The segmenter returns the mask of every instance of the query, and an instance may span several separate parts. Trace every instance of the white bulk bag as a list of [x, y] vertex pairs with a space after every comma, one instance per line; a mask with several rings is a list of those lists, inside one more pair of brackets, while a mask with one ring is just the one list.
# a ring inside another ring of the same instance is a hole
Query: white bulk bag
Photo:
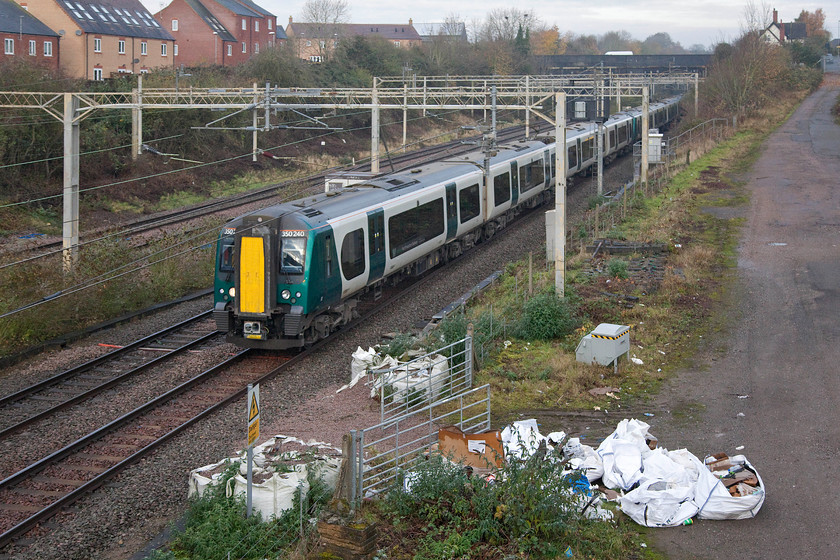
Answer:
[[733, 497], [722, 482], [710, 471], [706, 468], [701, 469], [706, 472], [700, 477], [695, 494], [695, 502], [699, 509], [698, 518], [714, 520], [735, 520], [755, 517], [765, 500], [765, 487], [761, 478], [754, 467], [743, 455], [730, 457], [730, 462], [743, 464], [746, 469], [754, 474], [758, 480], [758, 486], [755, 492], [747, 496]]

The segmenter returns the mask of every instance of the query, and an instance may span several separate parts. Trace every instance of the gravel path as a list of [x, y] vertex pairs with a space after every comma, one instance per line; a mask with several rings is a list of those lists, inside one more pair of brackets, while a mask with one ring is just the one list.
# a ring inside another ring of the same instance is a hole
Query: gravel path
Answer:
[[[432, 281], [383, 311], [367, 324], [334, 336], [303, 364], [261, 386], [261, 432], [264, 439], [276, 434], [294, 435], [305, 440], [312, 438], [339, 445], [344, 432], [378, 424], [378, 409], [363, 386], [335, 395], [335, 390], [349, 380], [350, 356], [357, 346], [367, 347], [380, 341], [383, 333], [411, 330], [495, 271], [531, 252], [544, 251], [544, 211], [537, 211], [523, 218], [492, 243], [479, 246]], [[192, 469], [230, 456], [245, 446], [245, 404], [244, 399], [175, 438], [149, 458], [128, 469], [114, 481], [49, 522], [52, 530], [43, 537], [33, 539], [28, 549], [10, 552], [15, 559], [118, 559], [131, 557], [183, 513], [186, 503], [188, 473]], [[7, 393], [108, 351], [97, 344], [123, 344], [199, 313], [212, 305], [208, 297], [130, 324], [103, 331], [60, 352], [49, 352], [0, 373], [0, 391]], [[25, 445], [38, 445], [36, 437], [69, 438], [89, 422], [75, 417], [70, 422], [55, 421], [46, 429], [4, 444], [4, 452], [26, 455]], [[221, 356], [234, 351], [234, 347], [223, 344], [194, 356], [189, 366], [181, 366], [172, 376], [196, 373]], [[594, 182], [588, 178], [579, 180], [566, 200], [569, 216], [585, 208], [595, 189]], [[625, 182], [633, 164], [627, 157], [609, 168], [604, 178], [607, 186]], [[120, 403], [107, 413], [127, 412], [133, 400], [112, 394], [110, 403]], [[95, 401], [92, 418], [108, 408], [109, 396]], [[142, 382], [131, 393], [143, 394]]]

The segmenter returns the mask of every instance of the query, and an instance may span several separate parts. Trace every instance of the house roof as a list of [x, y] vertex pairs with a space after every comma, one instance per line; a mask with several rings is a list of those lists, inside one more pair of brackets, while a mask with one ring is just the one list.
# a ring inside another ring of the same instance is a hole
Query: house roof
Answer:
[[784, 22], [783, 26], [786, 40], [792, 40], [807, 39], [807, 27], [805, 22]]
[[276, 17], [275, 15], [250, 0], [236, 0], [241, 4], [250, 9], [266, 17]]
[[241, 3], [236, 0], [213, 0], [217, 3], [238, 16], [253, 17], [260, 18], [264, 16], [258, 11], [252, 9]]
[[229, 30], [198, 0], [185, 0], [188, 6], [194, 10], [198, 16], [202, 18], [206, 25], [224, 41], [236, 42], [237, 40]]
[[329, 38], [336, 34], [341, 37], [356, 36], [380, 36], [390, 40], [421, 40], [420, 36], [412, 25], [404, 24], [335, 24], [300, 22], [291, 22], [287, 27], [287, 32], [300, 37], [321, 38]]
[[420, 36], [424, 38], [430, 38], [439, 36], [446, 37], [467, 38], [465, 23], [461, 22], [453, 23], [441, 22], [439, 23], [413, 23], [413, 26]]
[[75, 22], [85, 33], [169, 40], [174, 40], [171, 34], [164, 29], [159, 24], [138, 0], [56, 0], [56, 4], [60, 6]]
[[58, 37], [59, 35], [42, 22], [25, 10], [13, 0], [0, 0], [0, 32], [13, 33], [19, 33], [29, 35], [38, 35], [54, 37]]

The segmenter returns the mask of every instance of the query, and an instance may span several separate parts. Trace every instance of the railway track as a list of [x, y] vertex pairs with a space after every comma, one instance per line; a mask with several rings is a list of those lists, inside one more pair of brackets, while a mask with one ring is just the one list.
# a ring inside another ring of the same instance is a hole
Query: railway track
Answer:
[[[307, 178], [277, 183], [238, 195], [206, 202], [188, 208], [172, 211], [162, 215], [138, 219], [124, 225], [120, 234], [124, 236], [134, 236], [166, 226], [178, 224], [212, 214], [276, 198], [279, 189], [304, 182], [302, 197], [307, 192], [322, 189], [327, 174], [337, 171], [362, 172], [370, 170], [370, 164], [348, 168], [333, 168]], [[393, 172], [442, 157], [449, 157], [475, 150], [478, 137], [470, 137], [387, 157], [381, 160], [382, 168]], [[42, 243], [30, 243], [23, 250], [29, 252], [41, 252], [48, 254], [62, 250], [62, 240], [50, 240]], [[522, 137], [524, 126], [515, 126], [500, 130], [497, 136], [499, 142], [506, 142]], [[86, 238], [95, 238], [105, 234], [107, 230], [92, 230], [86, 234]], [[531, 126], [535, 133], [539, 130], [537, 126]]]
[[73, 368], [9, 395], [0, 398], [0, 440], [45, 418], [103, 392], [153, 367], [158, 366], [195, 347], [221, 337], [216, 330], [209, 310], [194, 317], [160, 331]]
[[[313, 351], [330, 342], [329, 338], [300, 353], [291, 352], [279, 355], [276, 359], [279, 363], [267, 372], [258, 372], [259, 360], [248, 361], [250, 357], [261, 355], [258, 351], [245, 350], [197, 375], [118, 418], [0, 480], [0, 549], [14, 548], [22, 537], [37, 527], [41, 532], [49, 530], [49, 519], [84, 496], [102, 486], [129, 466], [146, 456], [170, 439], [202, 419], [244, 395], [248, 384], [264, 382], [303, 360]], [[359, 308], [361, 317], [341, 330], [348, 331], [368, 320], [381, 309], [395, 305], [401, 297], [446, 273], [446, 267], [438, 267], [421, 277], [384, 290], [381, 297], [373, 301], [363, 301]], [[41, 385], [48, 386], [50, 381], [61, 383], [75, 371], [89, 371], [97, 366], [97, 359], [0, 400], [0, 404], [15, 401], [16, 395], [37, 394]], [[166, 336], [168, 329], [101, 357], [106, 358], [115, 354], [135, 352]], [[207, 314], [201, 314], [172, 327], [173, 331], [205, 318]], [[21, 427], [9, 426], [0, 433], [0, 441]], [[495, 236], [481, 244], [491, 245], [500, 238]], [[101, 384], [116, 385], [118, 376]], [[195, 342], [187, 342], [182, 346], [186, 349]], [[463, 255], [449, 262], [461, 260]]]

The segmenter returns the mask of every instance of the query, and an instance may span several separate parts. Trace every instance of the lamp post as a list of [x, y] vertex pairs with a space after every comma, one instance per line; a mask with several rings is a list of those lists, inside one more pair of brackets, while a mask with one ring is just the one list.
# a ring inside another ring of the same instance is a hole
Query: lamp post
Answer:
[[217, 42], [218, 36], [218, 32], [214, 31], [213, 30], [214, 40], [214, 65], [218, 65]]

